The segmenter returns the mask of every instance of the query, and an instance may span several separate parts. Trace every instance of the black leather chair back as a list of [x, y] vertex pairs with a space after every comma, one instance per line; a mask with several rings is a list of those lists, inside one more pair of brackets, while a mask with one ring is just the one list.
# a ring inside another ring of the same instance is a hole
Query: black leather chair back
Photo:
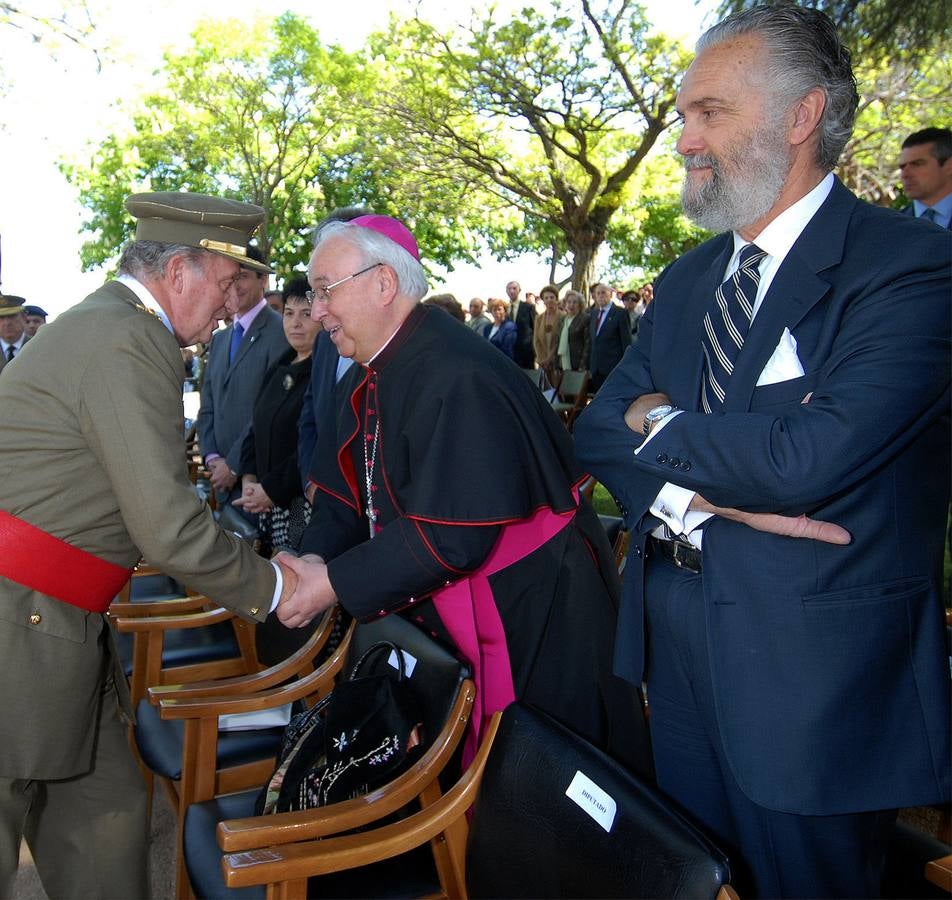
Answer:
[[[617, 763], [545, 715], [517, 703], [506, 709], [475, 802], [467, 850], [467, 884], [470, 897], [601, 897], [714, 898], [730, 877], [727, 859], [654, 788], [638, 780]], [[566, 795], [572, 785], [584, 780], [586, 784], [575, 791], [580, 803]], [[613, 803], [616, 811], [610, 824], [608, 814]]]

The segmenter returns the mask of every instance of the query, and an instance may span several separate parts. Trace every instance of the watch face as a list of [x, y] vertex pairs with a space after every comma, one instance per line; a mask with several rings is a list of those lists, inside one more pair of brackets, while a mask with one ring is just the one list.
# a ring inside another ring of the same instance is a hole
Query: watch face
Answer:
[[668, 415], [673, 409], [673, 407], [669, 405], [663, 405], [654, 408], [648, 412], [647, 417], [650, 421], [657, 421]]

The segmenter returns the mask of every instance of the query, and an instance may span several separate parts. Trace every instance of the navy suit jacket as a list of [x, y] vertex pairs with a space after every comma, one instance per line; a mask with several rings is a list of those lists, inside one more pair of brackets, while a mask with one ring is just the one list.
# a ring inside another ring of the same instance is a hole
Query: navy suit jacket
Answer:
[[[511, 359], [515, 359], [515, 354], [517, 347], [517, 326], [510, 320], [505, 320], [495, 335], [489, 336], [495, 323], [487, 323], [482, 332], [482, 336], [486, 338], [498, 349]], [[530, 369], [531, 365], [526, 367]]]
[[[812, 516], [848, 528], [853, 542], [846, 547], [770, 535], [718, 517], [708, 521], [702, 538], [704, 611], [720, 734], [729, 763], [744, 793], [761, 806], [792, 813], [826, 815], [948, 801], [950, 789], [949, 682], [940, 582], [949, 490], [949, 348], [950, 242], [931, 225], [862, 203], [838, 182], [780, 266], [753, 323], [727, 389], [724, 414], [700, 413], [702, 319], [733, 250], [732, 235], [721, 235], [686, 254], [663, 272], [636, 341], [574, 428], [580, 462], [614, 493], [632, 531], [616, 645], [615, 671], [638, 683], [644, 662], [643, 600], [646, 535], [660, 523], [647, 511], [665, 480], [680, 484], [720, 506]], [[623, 414], [634, 397], [661, 390], [686, 412], [670, 420], [637, 457], [642, 438], [624, 425]], [[786, 326], [795, 337], [805, 374], [788, 382], [755, 386]]]
[[340, 357], [335, 346], [327, 333], [321, 330], [316, 337], [313, 350], [310, 380], [303, 400], [298, 427], [298, 458], [302, 482], [305, 487], [312, 477], [316, 464], [314, 458], [318, 435], [322, 426], [334, 408], [337, 368]]
[[236, 357], [230, 364], [228, 359], [233, 325], [215, 333], [212, 339], [201, 392], [201, 405], [196, 422], [200, 448], [203, 458], [215, 452], [224, 458], [230, 469], [237, 471], [240, 467], [242, 442], [251, 424], [253, 407], [267, 374], [289, 349], [283, 327], [282, 316], [266, 305], [256, 316], [240, 343]]
[[618, 363], [631, 342], [630, 324], [626, 310], [610, 303], [607, 316], [600, 329], [597, 328], [600, 311], [596, 306], [590, 313], [590, 352], [589, 369], [593, 376], [606, 377]]

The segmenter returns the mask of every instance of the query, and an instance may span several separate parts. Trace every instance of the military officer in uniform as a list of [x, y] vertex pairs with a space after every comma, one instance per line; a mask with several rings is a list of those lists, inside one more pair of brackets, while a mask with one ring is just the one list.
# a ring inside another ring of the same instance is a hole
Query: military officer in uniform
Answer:
[[0, 719], [0, 896], [10, 896], [21, 836], [27, 839], [47, 895], [54, 897], [140, 897], [148, 895], [146, 797], [140, 775], [127, 745], [123, 709], [129, 710], [126, 685], [117, 665], [114, 643], [103, 613], [140, 557], [247, 618], [260, 621], [295, 588], [296, 576], [263, 559], [217, 527], [188, 480], [182, 441], [182, 346], [208, 341], [217, 320], [234, 313], [238, 267], [265, 268], [246, 257], [247, 241], [265, 217], [260, 207], [193, 194], [155, 193], [130, 196], [125, 207], [138, 220], [135, 240], [124, 248], [117, 277], [57, 318], [26, 345], [0, 381], [4, 425], [0, 432], [0, 470], [18, 475], [0, 480]]

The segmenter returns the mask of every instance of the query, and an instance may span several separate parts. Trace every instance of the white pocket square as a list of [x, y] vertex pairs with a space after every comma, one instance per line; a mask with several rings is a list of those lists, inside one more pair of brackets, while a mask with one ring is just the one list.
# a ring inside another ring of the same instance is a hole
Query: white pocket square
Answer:
[[757, 386], [763, 386], [791, 380], [805, 374], [804, 370], [797, 354], [797, 341], [786, 326], [777, 346], [758, 378]]

